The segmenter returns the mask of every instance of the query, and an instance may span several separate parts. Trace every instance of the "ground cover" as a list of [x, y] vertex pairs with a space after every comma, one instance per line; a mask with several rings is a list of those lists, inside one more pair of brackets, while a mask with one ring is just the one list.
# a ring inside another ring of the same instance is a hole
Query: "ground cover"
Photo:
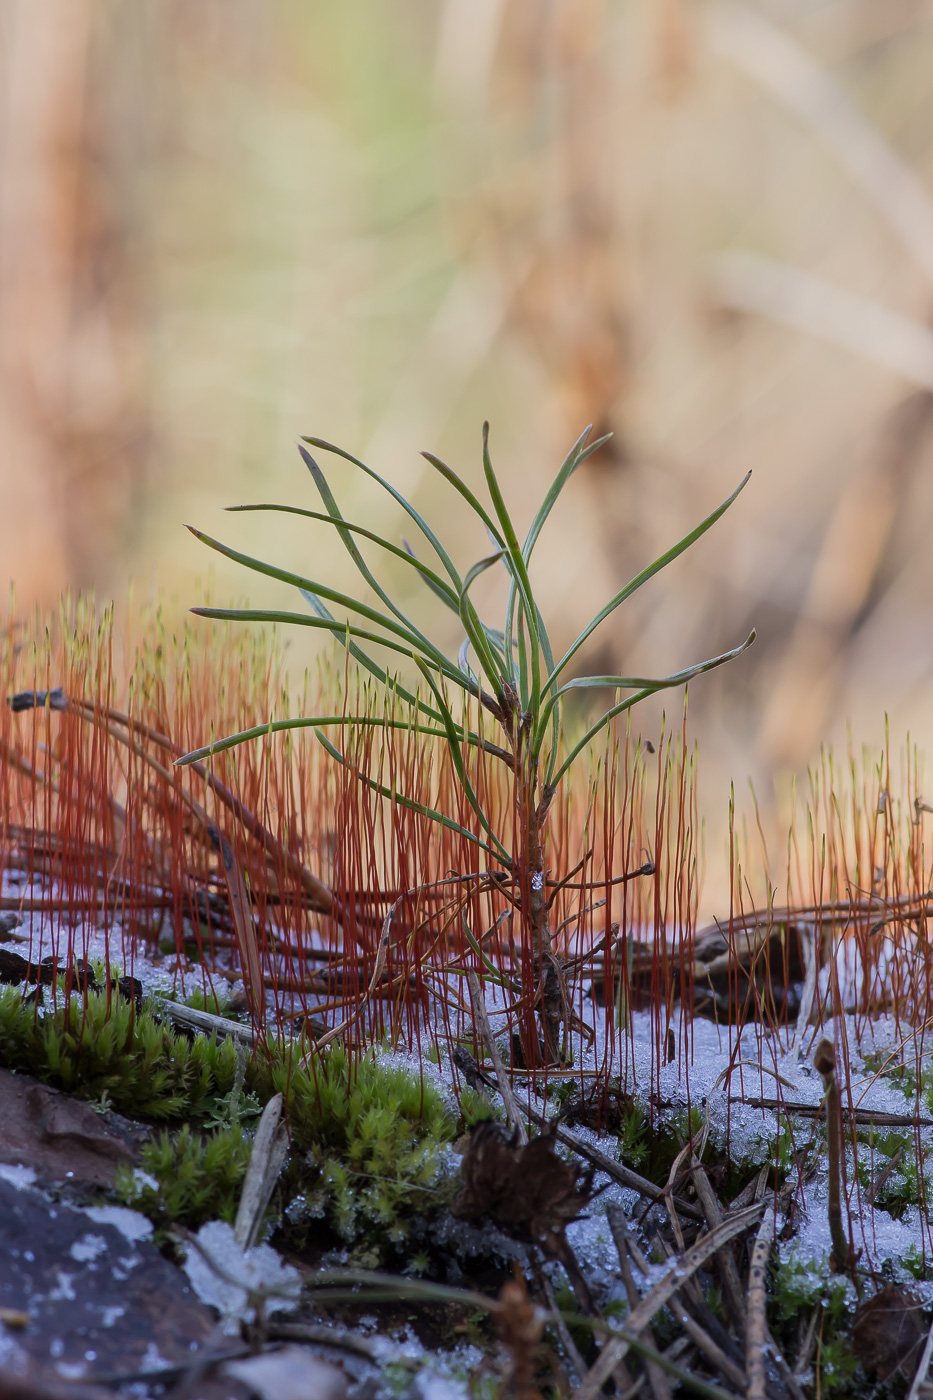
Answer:
[[[926, 1205], [933, 1093], [924, 1036], [931, 1022], [923, 804], [916, 753], [868, 755], [839, 769], [827, 754], [790, 825], [786, 866], [774, 882], [734, 816], [732, 907], [700, 926], [701, 843], [697, 759], [684, 727], [643, 742], [618, 701], [579, 765], [547, 751], [550, 710], [524, 728], [534, 684], [527, 628], [510, 719], [504, 690], [492, 694], [499, 739], [482, 722], [484, 686], [466, 663], [467, 714], [455, 720], [437, 673], [418, 703], [348, 664], [308, 678], [302, 710], [345, 736], [326, 750], [270, 715], [270, 698], [284, 696], [280, 656], [259, 636], [170, 631], [157, 613], [116, 653], [111, 618], [78, 601], [51, 624], [9, 620], [1, 746], [0, 1057], [21, 1128], [4, 1146], [6, 1184], [28, 1212], [103, 1210], [186, 1270], [174, 1276], [220, 1315], [223, 1333], [192, 1338], [197, 1366], [228, 1387], [242, 1347], [280, 1367], [326, 1355], [334, 1389], [595, 1395], [603, 1389], [762, 1395], [893, 1393], [924, 1374], [931, 1237]], [[76, 1262], [85, 1300], [120, 1261], [112, 1245], [81, 1245], [87, 1214], [64, 1236], [68, 1260], [20, 1261], [5, 1300], [4, 1366], [20, 1369], [37, 1395], [67, 1378], [87, 1386], [190, 1386], [193, 1367], [155, 1335], [134, 1371], [107, 1357], [105, 1313], [82, 1351], [80, 1322], [55, 1314], [64, 1350], [48, 1359], [49, 1307], [66, 1303]], [[527, 754], [567, 780], [543, 827], [541, 770], [528, 777]], [[462, 579], [458, 602], [492, 665], [513, 650], [472, 619]], [[76, 1143], [100, 1165], [94, 1183], [68, 1178]], [[239, 1383], [276, 1395], [282, 1371]], [[250, 730], [255, 743], [228, 747], [223, 736]], [[316, 615], [355, 648], [345, 623]], [[504, 526], [492, 563], [512, 549]]]

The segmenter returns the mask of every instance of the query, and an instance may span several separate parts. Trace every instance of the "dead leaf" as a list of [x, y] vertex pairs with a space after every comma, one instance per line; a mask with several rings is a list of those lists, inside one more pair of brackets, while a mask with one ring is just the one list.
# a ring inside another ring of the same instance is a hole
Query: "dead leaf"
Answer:
[[852, 1333], [852, 1349], [868, 1373], [884, 1383], [899, 1372], [909, 1384], [916, 1371], [927, 1330], [923, 1323], [922, 1304], [909, 1289], [889, 1283], [857, 1307]]
[[582, 1214], [592, 1196], [593, 1167], [581, 1168], [558, 1156], [554, 1147], [556, 1125], [549, 1126], [524, 1146], [498, 1122], [486, 1121], [473, 1128], [462, 1163], [464, 1187], [451, 1212], [460, 1219], [477, 1220], [487, 1215], [505, 1229], [518, 1232], [540, 1244], [555, 1256], [563, 1253], [565, 1226]]
[[296, 1346], [287, 1346], [273, 1352], [230, 1363], [223, 1368], [225, 1375], [229, 1375], [249, 1386], [251, 1392], [265, 1400], [307, 1400], [310, 1396], [317, 1400], [344, 1400], [347, 1393], [347, 1379], [337, 1367]]

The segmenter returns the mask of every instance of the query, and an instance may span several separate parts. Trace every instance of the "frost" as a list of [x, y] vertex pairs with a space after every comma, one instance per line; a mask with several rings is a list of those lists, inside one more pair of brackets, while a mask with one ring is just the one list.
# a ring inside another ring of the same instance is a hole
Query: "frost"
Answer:
[[74, 1301], [76, 1294], [72, 1285], [75, 1275], [59, 1271], [56, 1273], [57, 1285], [48, 1295], [49, 1300], [61, 1300]]
[[14, 1165], [0, 1164], [0, 1179], [7, 1181], [18, 1189], [22, 1189], [34, 1185], [37, 1179], [35, 1170], [31, 1167]]
[[251, 1321], [255, 1315], [254, 1299], [262, 1298], [267, 1313], [292, 1307], [300, 1296], [300, 1277], [296, 1269], [283, 1263], [278, 1254], [266, 1244], [244, 1251], [236, 1242], [232, 1227], [225, 1222], [213, 1221], [201, 1227], [187, 1253], [184, 1268], [195, 1291], [201, 1300], [217, 1309], [224, 1319], [224, 1329], [229, 1336], [238, 1332], [240, 1321]]
[[458, 1385], [432, 1372], [428, 1371], [419, 1373], [415, 1381], [416, 1390], [422, 1400], [463, 1400], [465, 1392], [463, 1385]]
[[84, 1362], [77, 1362], [73, 1363], [65, 1362], [58, 1362], [56, 1365], [57, 1372], [66, 1380], [79, 1380], [85, 1376], [87, 1368]]
[[[152, 1238], [153, 1228], [151, 1221], [138, 1212], [119, 1206], [86, 1207], [84, 1213], [96, 1223], [103, 1225], [111, 1225], [119, 1231], [127, 1242], [134, 1243]], [[147, 1177], [147, 1181], [153, 1181], [145, 1173], [137, 1172], [134, 1177]]]
[[83, 1263], [91, 1261], [107, 1251], [107, 1243], [101, 1235], [88, 1234], [83, 1236], [72, 1244], [69, 1253], [76, 1262]]
[[170, 1368], [172, 1363], [161, 1356], [157, 1346], [154, 1342], [150, 1342], [139, 1364], [139, 1369], [144, 1372], [162, 1370]]

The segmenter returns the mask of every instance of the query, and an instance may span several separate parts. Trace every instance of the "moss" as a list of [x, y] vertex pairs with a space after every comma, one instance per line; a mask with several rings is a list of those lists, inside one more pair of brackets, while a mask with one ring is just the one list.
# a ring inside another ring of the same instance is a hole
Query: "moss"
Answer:
[[[420, 1077], [365, 1056], [355, 1060], [339, 1045], [303, 1068], [295, 1051], [284, 1052], [272, 1040], [250, 1058], [229, 1039], [177, 1032], [147, 1007], [140, 1011], [115, 995], [93, 992], [47, 1011], [25, 1003], [17, 987], [0, 991], [0, 1065], [30, 1073], [47, 1083], [139, 1119], [184, 1126], [174, 1134], [164, 1133], [143, 1151], [143, 1169], [157, 1184], [141, 1189], [124, 1173], [119, 1194], [163, 1227], [172, 1221], [193, 1226], [213, 1216], [231, 1216], [251, 1149], [247, 1127], [274, 1093], [284, 1093], [293, 1151], [280, 1185], [279, 1203], [298, 1230], [320, 1215], [342, 1239], [380, 1257], [407, 1242], [412, 1218], [430, 1215], [446, 1202], [442, 1154], [459, 1127], [435, 1089]], [[296, 1197], [305, 1201], [308, 1210], [289, 1210]]]
[[491, 1119], [504, 1119], [503, 1111], [499, 1107], [495, 1106], [481, 1093], [466, 1085], [461, 1086], [459, 1098], [462, 1131], [466, 1131], [477, 1123]]
[[251, 1141], [239, 1123], [202, 1136], [186, 1125], [173, 1134], [163, 1131], [156, 1140], [142, 1148], [140, 1172], [123, 1166], [118, 1169], [115, 1190], [118, 1200], [147, 1215], [162, 1233], [176, 1223], [195, 1229], [210, 1219], [234, 1220], [251, 1150]]
[[[873, 1193], [873, 1204], [896, 1220], [900, 1219], [910, 1207], [919, 1204], [920, 1194], [915, 1145], [912, 1136], [905, 1132], [881, 1132], [872, 1127], [858, 1131], [857, 1140], [860, 1146], [858, 1168], [858, 1178], [865, 1193]], [[882, 1176], [886, 1171], [888, 1176], [882, 1182]]]
[[214, 1104], [232, 1089], [236, 1073], [236, 1049], [232, 1042], [202, 1035], [191, 1037], [178, 1033], [147, 1010], [137, 1012], [132, 1003], [113, 994], [89, 992], [85, 1000], [75, 998], [46, 1012], [24, 1002], [20, 990], [14, 987], [0, 991], [0, 1064], [7, 1068], [27, 1072], [49, 1084], [86, 1099], [104, 1101], [118, 1111], [133, 1117], [158, 1121], [185, 1120], [208, 1113]]
[[835, 1394], [848, 1396], [856, 1394], [856, 1381], [864, 1383], [864, 1376], [853, 1352], [849, 1336], [855, 1298], [854, 1290], [848, 1280], [830, 1273], [827, 1263], [821, 1267], [805, 1264], [792, 1251], [780, 1259], [772, 1274], [773, 1284], [768, 1304], [769, 1322], [777, 1338], [790, 1353], [799, 1342], [800, 1321], [819, 1309], [821, 1314], [813, 1363], [818, 1375], [818, 1394], [825, 1396]]
[[246, 1079], [262, 1099], [279, 1090], [285, 1096], [294, 1155], [285, 1188], [310, 1194], [305, 1213], [290, 1212], [297, 1226], [323, 1214], [341, 1239], [382, 1253], [402, 1246], [408, 1238], [412, 1218], [433, 1213], [444, 1201], [442, 1157], [458, 1126], [429, 1082], [365, 1056], [354, 1062], [339, 1044], [305, 1068], [281, 1059], [254, 1060]]

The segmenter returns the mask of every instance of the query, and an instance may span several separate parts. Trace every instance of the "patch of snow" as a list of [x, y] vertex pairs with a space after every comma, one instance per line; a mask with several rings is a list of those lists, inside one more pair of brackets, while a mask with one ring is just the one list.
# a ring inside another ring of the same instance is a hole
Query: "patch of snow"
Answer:
[[146, 1372], [162, 1370], [170, 1368], [173, 1364], [161, 1355], [156, 1344], [150, 1341], [140, 1361], [138, 1370]]
[[34, 1185], [37, 1178], [35, 1170], [28, 1166], [0, 1164], [0, 1178], [8, 1182], [18, 1189], [22, 1189]]
[[22, 1376], [27, 1373], [30, 1363], [29, 1356], [12, 1335], [4, 1329], [0, 1334], [0, 1370], [16, 1376]]
[[69, 1274], [58, 1270], [56, 1274], [57, 1282], [56, 1287], [48, 1295], [49, 1300], [56, 1300], [71, 1301], [75, 1299], [76, 1295], [73, 1285], [74, 1274]]
[[69, 1253], [76, 1262], [82, 1263], [92, 1261], [107, 1251], [108, 1246], [103, 1237], [98, 1235], [88, 1234], [83, 1236], [72, 1244]]
[[452, 1383], [450, 1379], [441, 1376], [430, 1370], [418, 1372], [414, 1382], [414, 1391], [424, 1400], [463, 1400], [466, 1393], [463, 1385]]
[[197, 1246], [191, 1244], [187, 1251], [184, 1268], [198, 1297], [221, 1313], [226, 1334], [231, 1335], [238, 1333], [240, 1321], [251, 1321], [256, 1313], [252, 1299], [261, 1297], [268, 1313], [294, 1307], [300, 1295], [300, 1277], [296, 1269], [283, 1263], [279, 1255], [266, 1244], [244, 1251], [236, 1241], [232, 1227], [225, 1222], [211, 1221], [201, 1227], [196, 1236]]
[[[93, 1222], [104, 1225], [111, 1225], [119, 1231], [127, 1242], [134, 1243], [152, 1238], [153, 1230], [152, 1222], [139, 1212], [120, 1206], [96, 1206], [84, 1208], [84, 1212]], [[140, 1172], [133, 1175], [146, 1177], [147, 1182], [157, 1186], [153, 1179]]]
[[84, 1362], [65, 1362], [61, 1361], [56, 1364], [56, 1370], [64, 1379], [73, 1381], [83, 1378], [86, 1374], [87, 1368]]

